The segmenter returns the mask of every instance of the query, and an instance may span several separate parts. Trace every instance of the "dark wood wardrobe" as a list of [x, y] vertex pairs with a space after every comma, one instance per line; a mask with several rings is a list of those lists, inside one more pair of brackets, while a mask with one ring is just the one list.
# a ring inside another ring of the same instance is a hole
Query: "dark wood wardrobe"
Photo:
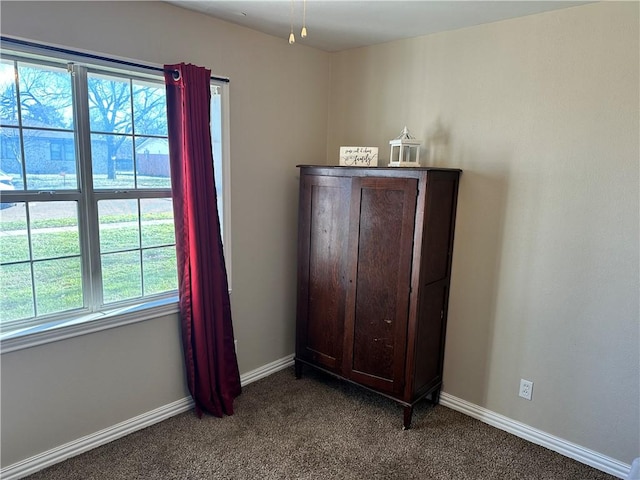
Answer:
[[414, 404], [430, 394], [433, 401], [437, 403], [441, 389], [456, 207], [460, 170], [433, 168], [371, 168], [312, 166], [300, 167], [296, 357], [296, 376], [301, 377], [303, 365], [310, 365], [389, 397], [404, 406], [404, 428], [410, 427]]

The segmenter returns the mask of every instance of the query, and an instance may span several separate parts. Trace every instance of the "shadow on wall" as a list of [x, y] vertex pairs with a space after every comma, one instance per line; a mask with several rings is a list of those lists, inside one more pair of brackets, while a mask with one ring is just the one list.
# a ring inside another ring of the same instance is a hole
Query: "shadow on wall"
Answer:
[[444, 126], [440, 118], [439, 117], [431, 128], [430, 128], [425, 137], [427, 140], [426, 144], [427, 150], [427, 165], [437, 167], [445, 167], [449, 166], [450, 154], [449, 144], [450, 140], [450, 136], [449, 129]]
[[494, 334], [504, 228], [508, 185], [508, 172], [504, 166], [509, 164], [502, 155], [489, 158], [485, 155], [486, 162], [481, 158], [474, 158], [472, 162], [439, 160], [445, 164], [463, 169], [459, 192], [448, 321], [443, 383], [443, 391], [479, 405], [485, 405]]

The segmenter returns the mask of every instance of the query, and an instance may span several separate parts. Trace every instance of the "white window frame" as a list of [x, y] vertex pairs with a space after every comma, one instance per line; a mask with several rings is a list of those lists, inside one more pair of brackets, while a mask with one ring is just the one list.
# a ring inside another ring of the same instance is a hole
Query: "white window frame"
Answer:
[[[41, 322], [32, 322], [23, 328], [17, 328], [5, 333], [0, 327], [0, 353], [4, 353], [129, 324], [174, 314], [179, 311], [177, 293], [146, 299], [105, 306], [104, 310], [93, 312], [64, 312], [60, 314], [43, 317]], [[12, 43], [10, 39], [3, 38], [0, 47], [1, 56], [5, 57], [5, 52], [21, 57], [23, 61], [55, 59], [61, 63], [75, 63], [83, 65], [79, 70], [86, 72], [95, 68], [107, 73], [111, 71], [135, 78], [162, 78], [162, 73], [150, 74], [149, 70], [162, 70], [161, 66], [140, 64], [134, 65], [131, 61], [116, 58], [108, 59], [94, 53], [84, 52], [73, 52], [63, 49], [64, 53], [52, 54], [48, 46], [30, 43], [18, 45]], [[223, 211], [219, 213], [222, 226], [225, 261], [227, 268], [229, 291], [231, 291], [231, 265], [230, 146], [229, 81], [223, 78], [217, 79], [211, 78], [211, 85], [219, 88], [221, 99], [221, 121], [222, 159], [221, 157]], [[79, 181], [83, 189], [88, 187], [91, 192], [90, 180], [84, 174]], [[98, 201], [88, 202], [88, 210], [95, 210]], [[80, 218], [79, 228], [83, 228], [83, 220]], [[91, 238], [89, 242], [97, 242], [96, 238]], [[81, 247], [83, 257], [87, 253]], [[124, 61], [126, 68], [120, 66]], [[90, 263], [83, 260], [83, 265]], [[75, 100], [73, 108], [77, 108]], [[78, 195], [73, 191], [72, 196]]]

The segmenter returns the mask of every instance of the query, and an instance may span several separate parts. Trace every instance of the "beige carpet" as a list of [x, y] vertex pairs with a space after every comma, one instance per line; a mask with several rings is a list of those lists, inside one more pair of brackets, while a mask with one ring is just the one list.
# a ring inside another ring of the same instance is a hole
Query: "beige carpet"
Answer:
[[444, 407], [421, 402], [414, 410], [413, 429], [402, 431], [402, 409], [394, 402], [306, 368], [304, 378], [296, 381], [291, 368], [247, 386], [235, 403], [236, 415], [224, 418], [204, 417], [201, 421], [190, 411], [32, 475], [30, 480], [153, 479], [431, 479], [587, 480], [609, 479], [613, 477]]

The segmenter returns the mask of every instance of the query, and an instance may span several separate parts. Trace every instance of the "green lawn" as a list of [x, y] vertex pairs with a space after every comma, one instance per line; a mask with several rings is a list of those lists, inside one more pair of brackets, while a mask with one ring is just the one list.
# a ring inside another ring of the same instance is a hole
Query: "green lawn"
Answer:
[[[147, 225], [143, 222], [140, 236], [137, 223], [129, 223], [108, 228], [109, 223], [131, 222], [132, 218], [125, 216], [115, 216], [104, 222], [105, 226], [101, 231], [101, 258], [103, 273], [103, 288], [105, 303], [139, 297], [145, 295], [176, 289], [177, 280], [173, 222], [169, 221]], [[82, 307], [82, 282], [79, 237], [74, 223], [52, 222], [49, 227], [71, 227], [62, 229], [42, 228], [42, 221], [32, 235], [31, 244], [33, 255], [33, 282], [36, 291], [38, 315], [58, 312]], [[1, 320], [13, 320], [33, 316], [34, 311], [28, 238], [22, 223], [22, 234], [0, 236], [0, 263], [21, 262], [0, 266], [0, 277], [2, 285], [0, 292]], [[9, 231], [8, 223], [15, 223], [16, 228], [20, 222], [7, 222], [2, 225], [4, 232]], [[125, 252], [120, 250], [138, 248], [142, 237], [142, 249]], [[159, 214], [156, 219], [167, 219], [166, 215]], [[145, 215], [146, 221], [153, 215]]]

